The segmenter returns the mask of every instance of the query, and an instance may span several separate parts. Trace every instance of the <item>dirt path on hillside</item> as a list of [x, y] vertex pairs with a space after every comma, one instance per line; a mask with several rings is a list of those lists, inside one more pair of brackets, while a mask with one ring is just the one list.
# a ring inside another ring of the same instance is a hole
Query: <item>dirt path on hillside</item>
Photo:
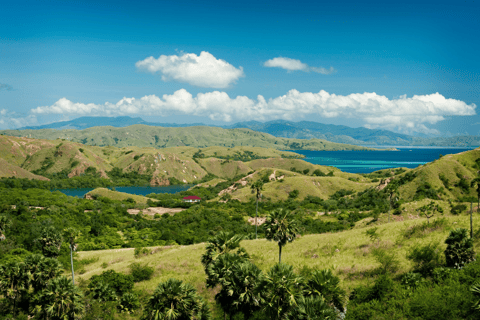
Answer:
[[141, 210], [143, 214], [145, 214], [153, 216], [156, 214], [162, 215], [167, 213], [172, 215], [179, 212], [186, 210], [187, 209], [179, 208], [172, 208], [156, 207], [153, 207], [142, 210], [136, 209], [129, 209], [126, 211], [130, 214], [138, 214]]

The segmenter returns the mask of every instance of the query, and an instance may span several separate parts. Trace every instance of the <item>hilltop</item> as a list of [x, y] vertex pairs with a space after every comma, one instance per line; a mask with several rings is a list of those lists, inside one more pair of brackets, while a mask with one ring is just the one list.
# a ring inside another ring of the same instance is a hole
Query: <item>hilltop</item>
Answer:
[[[371, 129], [361, 127], [355, 128], [342, 125], [325, 124], [311, 121], [301, 121], [297, 122], [282, 120], [275, 120], [266, 122], [251, 121], [241, 122], [230, 125], [221, 126], [209, 125], [209, 127], [216, 127], [227, 129], [233, 129], [244, 128], [269, 134], [275, 137], [297, 139], [320, 139], [332, 142], [357, 145], [383, 146], [415, 146], [462, 147], [475, 147], [480, 145], [480, 137], [467, 135], [450, 137], [428, 137], [408, 135], [387, 130]], [[199, 126], [208, 127], [207, 125], [200, 123], [181, 124], [171, 123], [158, 123], [148, 122], [138, 117], [134, 118], [126, 116], [120, 117], [81, 117], [73, 120], [53, 123], [45, 125], [19, 128], [18, 130], [28, 130], [55, 129], [59, 130], [70, 129], [81, 130], [94, 127], [102, 126], [125, 127], [138, 124], [161, 127], [186, 127]]]

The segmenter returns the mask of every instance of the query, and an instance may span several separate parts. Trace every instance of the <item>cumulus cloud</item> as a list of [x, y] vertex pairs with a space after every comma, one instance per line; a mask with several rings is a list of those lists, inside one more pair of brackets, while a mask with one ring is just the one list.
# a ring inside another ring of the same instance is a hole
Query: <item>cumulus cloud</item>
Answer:
[[11, 85], [5, 84], [0, 83], [0, 91], [4, 90], [6, 91], [10, 91], [14, 89], [10, 86]]
[[6, 109], [2, 109], [0, 112], [0, 129], [13, 129], [21, 127], [34, 125], [37, 124], [37, 118], [35, 114], [23, 115], [17, 114], [16, 112], [12, 112]]
[[162, 74], [162, 80], [167, 81], [172, 80], [180, 82], [188, 83], [195, 86], [210, 88], [225, 88], [234, 83], [241, 77], [245, 76], [242, 67], [237, 68], [222, 59], [216, 59], [213, 55], [208, 52], [202, 51], [199, 56], [192, 53], [186, 53], [180, 56], [174, 55], [168, 56], [162, 55], [157, 59], [151, 56], [136, 63], [136, 67], [140, 70], [153, 73], [158, 73]]
[[314, 72], [323, 74], [327, 75], [337, 72], [332, 66], [328, 69], [321, 67], [312, 67], [307, 64], [301, 62], [300, 60], [283, 57], [277, 57], [266, 61], [264, 64], [265, 67], [276, 67], [284, 69], [288, 71], [293, 71]]
[[139, 99], [131, 98], [124, 98], [116, 103], [92, 104], [74, 103], [65, 98], [60, 99], [54, 105], [38, 107], [31, 111], [33, 115], [48, 114], [104, 115], [122, 115], [137, 114], [161, 116], [181, 115], [206, 116], [213, 120], [226, 121], [258, 120], [263, 121], [277, 119], [298, 120], [314, 116], [326, 118], [362, 119], [366, 127], [373, 128], [383, 128], [408, 132], [428, 132], [427, 124], [434, 124], [445, 119], [445, 116], [466, 116], [475, 114], [476, 105], [453, 99], [448, 99], [438, 93], [427, 95], [415, 95], [410, 98], [404, 96], [394, 99], [372, 93], [354, 93], [346, 96], [331, 94], [323, 90], [317, 93], [291, 90], [284, 95], [267, 100], [259, 94], [255, 100], [245, 96], [229, 97], [228, 93], [217, 91], [197, 94], [195, 97], [183, 88], [170, 95], [165, 94], [161, 98], [153, 95], [143, 97]]

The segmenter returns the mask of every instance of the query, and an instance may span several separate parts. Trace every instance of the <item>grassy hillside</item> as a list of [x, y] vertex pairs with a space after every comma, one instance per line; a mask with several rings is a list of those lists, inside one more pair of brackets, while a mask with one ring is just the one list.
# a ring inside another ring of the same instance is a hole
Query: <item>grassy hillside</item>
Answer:
[[88, 145], [128, 147], [133, 146], [163, 148], [181, 146], [189, 146], [199, 148], [204, 148], [214, 146], [232, 147], [241, 146], [272, 148], [281, 150], [290, 149], [319, 150], [372, 150], [368, 148], [330, 142], [318, 139], [304, 140], [299, 139], [277, 138], [269, 134], [256, 132], [249, 129], [226, 129], [202, 126], [183, 128], [167, 128], [142, 125], [134, 125], [125, 128], [103, 127], [95, 127], [83, 130], [58, 130], [52, 129], [30, 130], [8, 130], [0, 131], [0, 134], [21, 137], [52, 140], [63, 139]]
[[[341, 286], [349, 291], [359, 284], [372, 284], [376, 276], [374, 271], [379, 265], [371, 251], [376, 248], [383, 248], [389, 250], [395, 250], [400, 266], [398, 273], [406, 272], [411, 269], [412, 265], [406, 258], [407, 252], [417, 244], [425, 244], [435, 242], [440, 242], [440, 247], [443, 251], [446, 246], [444, 242], [451, 228], [456, 227], [468, 228], [468, 216], [446, 216], [446, 224], [434, 230], [427, 229], [424, 233], [409, 237], [405, 236], [409, 230], [427, 221], [423, 218], [394, 222], [387, 224], [372, 224], [366, 225], [364, 221], [359, 221], [355, 229], [343, 232], [302, 236], [284, 247], [282, 255], [283, 262], [292, 265], [297, 273], [303, 268], [330, 268], [342, 279]], [[136, 284], [137, 289], [147, 292], [153, 292], [158, 283], [172, 277], [191, 283], [205, 297], [211, 302], [216, 291], [205, 287], [205, 275], [200, 260], [202, 255], [205, 251], [205, 243], [188, 246], [174, 246], [151, 248], [154, 253], [138, 259], [134, 258], [134, 249], [125, 249], [83, 252], [78, 253], [80, 259], [99, 258], [96, 262], [86, 266], [79, 278], [86, 280], [95, 274], [99, 274], [105, 270], [112, 269], [119, 272], [129, 273], [128, 266], [133, 262], [147, 263], [155, 268], [154, 277], [150, 280]], [[244, 240], [241, 244], [251, 256], [253, 262], [265, 272], [278, 261], [278, 247], [276, 243], [262, 240]], [[374, 226], [378, 227], [379, 241], [372, 242], [365, 232]], [[479, 228], [479, 216], [475, 215], [474, 230]], [[475, 241], [475, 248], [477, 253], [480, 249], [480, 241]], [[106, 269], [101, 268], [102, 263], [107, 263]]]

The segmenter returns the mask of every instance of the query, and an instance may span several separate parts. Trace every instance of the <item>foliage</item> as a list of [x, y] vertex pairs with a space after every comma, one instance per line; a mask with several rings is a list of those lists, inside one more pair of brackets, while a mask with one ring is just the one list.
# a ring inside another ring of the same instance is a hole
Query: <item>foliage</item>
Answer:
[[293, 268], [287, 264], [278, 263], [271, 268], [268, 273], [263, 275], [260, 279], [257, 288], [257, 293], [260, 295], [264, 311], [270, 319], [288, 319], [303, 302], [304, 296], [303, 279], [293, 272]]
[[442, 265], [442, 259], [441, 252], [439, 247], [439, 243], [430, 243], [422, 246], [418, 244], [410, 249], [410, 251], [407, 256], [407, 259], [411, 260], [414, 264], [413, 271], [419, 273], [424, 277], [431, 276], [434, 269]]
[[39, 295], [37, 295], [33, 301], [35, 306], [34, 310], [34, 314], [40, 318], [50, 319], [55, 320], [76, 319], [80, 318], [84, 310], [84, 307], [82, 303], [82, 294], [79, 288], [73, 285], [71, 281], [65, 277], [58, 277], [49, 281], [45, 289], [41, 291]]
[[473, 240], [468, 237], [468, 231], [462, 228], [458, 228], [451, 231], [448, 237], [445, 242], [448, 245], [445, 251], [446, 265], [449, 267], [460, 269], [464, 267], [468, 263], [475, 260], [475, 253], [473, 249]]
[[128, 292], [126, 292], [120, 297], [118, 305], [118, 309], [122, 312], [131, 313], [135, 311], [140, 308], [141, 305], [137, 294]]
[[56, 258], [60, 254], [60, 250], [63, 239], [59, 230], [52, 226], [49, 226], [42, 229], [40, 236], [37, 240], [41, 246], [43, 255], [47, 257], [52, 257]]
[[116, 292], [117, 296], [122, 296], [124, 293], [129, 292], [133, 289], [134, 284], [134, 280], [132, 275], [127, 275], [120, 273], [118, 273], [113, 270], [103, 271], [100, 275], [94, 275], [90, 278], [90, 282], [88, 286], [89, 289], [92, 290], [100, 283], [106, 284]]
[[292, 242], [296, 237], [299, 232], [299, 230], [295, 220], [292, 219], [290, 211], [286, 210], [279, 209], [272, 212], [268, 215], [264, 224], [263, 225], [266, 239], [277, 242], [279, 247], [279, 262], [281, 262], [281, 250], [288, 242]]
[[346, 305], [346, 294], [345, 290], [340, 287], [340, 281], [338, 277], [334, 275], [330, 269], [325, 269], [321, 270], [314, 270], [306, 280], [306, 284], [307, 296], [322, 296], [326, 303], [332, 305], [339, 310], [343, 311]]
[[394, 250], [389, 251], [383, 248], [375, 248], [372, 252], [375, 258], [381, 265], [377, 268], [377, 272], [383, 275], [388, 274], [392, 274], [397, 272], [399, 268], [399, 261]]
[[159, 283], [151, 298], [150, 298], [145, 306], [141, 320], [153, 320], [162, 319], [183, 320], [194, 319], [205, 320], [210, 319], [210, 314], [206, 305], [202, 298], [198, 296], [195, 289], [190, 284], [186, 284], [176, 279], [171, 278], [164, 282]]
[[154, 272], [154, 268], [149, 266], [147, 265], [149, 264], [143, 264], [143, 265], [137, 262], [130, 264], [129, 268], [134, 282], [138, 282], [147, 280], [151, 279], [152, 276]]

